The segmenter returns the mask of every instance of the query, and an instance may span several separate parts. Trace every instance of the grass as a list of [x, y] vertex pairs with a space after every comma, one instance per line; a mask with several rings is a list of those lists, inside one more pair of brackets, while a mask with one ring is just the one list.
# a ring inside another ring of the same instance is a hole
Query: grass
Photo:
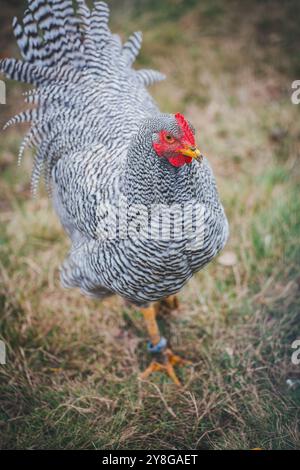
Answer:
[[[231, 236], [225, 251], [235, 260], [229, 267], [220, 257], [193, 278], [180, 294], [180, 310], [159, 320], [175, 351], [193, 361], [194, 366], [179, 371], [185, 386], [180, 394], [165, 377], [153, 376], [149, 382], [140, 382], [136, 377], [149, 361], [145, 346], [146, 335], [141, 315], [114, 298], [101, 302], [88, 299], [76, 292], [63, 290], [59, 285], [58, 268], [68, 250], [68, 242], [42, 189], [39, 199], [31, 199], [29, 187], [31, 155], [27, 154], [21, 169], [15, 166], [16, 157], [23, 130], [10, 130], [1, 136], [0, 229], [1, 280], [0, 293], [0, 336], [7, 345], [7, 365], [0, 365], [0, 444], [2, 448], [161, 449], [241, 449], [259, 447], [266, 449], [294, 449], [300, 447], [299, 418], [300, 389], [287, 386], [287, 379], [298, 380], [300, 368], [291, 362], [291, 343], [299, 337], [300, 287], [299, 108], [290, 102], [290, 85], [297, 75], [295, 16], [291, 7], [278, 2], [254, 2], [249, 10], [239, 2], [168, 2], [170, 10], [156, 2], [152, 7], [145, 0], [143, 8], [124, 11], [118, 4], [112, 15], [116, 30], [143, 29], [146, 42], [138, 65], [158, 67], [169, 75], [168, 81], [154, 88], [153, 93], [164, 111], [184, 111], [196, 128], [200, 147], [210, 160], [216, 174], [221, 195], [230, 222]], [[20, 107], [20, 88], [9, 83], [7, 107], [1, 108], [3, 120]]]

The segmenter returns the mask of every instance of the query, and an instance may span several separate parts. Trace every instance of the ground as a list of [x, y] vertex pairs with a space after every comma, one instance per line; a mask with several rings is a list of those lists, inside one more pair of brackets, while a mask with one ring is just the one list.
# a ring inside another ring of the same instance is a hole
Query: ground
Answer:
[[[152, 92], [164, 112], [183, 111], [196, 127], [198, 146], [211, 162], [230, 224], [230, 239], [223, 254], [192, 279], [180, 294], [181, 306], [177, 311], [161, 318], [160, 323], [174, 350], [192, 361], [194, 365], [179, 372], [184, 385], [180, 394], [166, 377], [156, 376], [145, 382], [138, 381], [138, 374], [148, 363], [145, 328], [140, 313], [125, 306], [120, 298], [112, 298], [103, 302], [87, 299], [76, 291], [62, 290], [58, 270], [69, 246], [43, 189], [35, 200], [30, 196], [30, 171], [33, 154], [27, 153], [20, 168], [15, 163], [24, 128], [9, 129], [1, 135], [0, 227], [0, 335], [7, 347], [7, 365], [0, 365], [0, 444], [1, 448], [160, 449], [246, 449], [258, 447], [266, 449], [294, 449], [300, 447], [299, 416], [300, 393], [298, 384], [300, 367], [291, 361], [293, 340], [299, 338], [300, 284], [299, 113], [300, 107], [291, 103], [291, 81], [300, 78], [300, 62], [296, 44], [300, 44], [298, 2], [245, 2], [212, 0], [192, 1], [169, 0], [165, 2], [113, 2], [113, 29], [123, 33], [141, 29], [144, 33], [144, 46], [137, 65], [156, 67], [168, 75], [167, 81], [153, 88]], [[17, 55], [7, 19], [23, 9], [18, 2], [8, 2], [2, 20], [1, 55]], [[1, 121], [23, 107], [20, 86], [8, 82], [7, 106], [1, 105]]]

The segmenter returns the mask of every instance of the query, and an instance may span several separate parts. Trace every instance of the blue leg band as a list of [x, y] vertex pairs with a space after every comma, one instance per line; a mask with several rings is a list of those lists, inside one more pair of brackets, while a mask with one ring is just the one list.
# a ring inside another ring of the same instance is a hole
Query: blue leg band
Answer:
[[147, 348], [150, 353], [159, 353], [166, 348], [167, 344], [167, 339], [163, 337], [161, 337], [159, 342], [155, 345], [154, 345], [149, 341], [147, 345]]

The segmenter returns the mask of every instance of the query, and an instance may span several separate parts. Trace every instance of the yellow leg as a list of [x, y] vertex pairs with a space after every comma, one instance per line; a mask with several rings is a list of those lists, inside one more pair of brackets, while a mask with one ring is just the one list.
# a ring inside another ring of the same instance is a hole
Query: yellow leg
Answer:
[[179, 302], [178, 298], [176, 294], [174, 294], [167, 297], [166, 297], [159, 302], [161, 308], [164, 310], [170, 311], [175, 310], [179, 308]]
[[[174, 367], [175, 365], [186, 364], [190, 364], [190, 362], [185, 360], [174, 354], [171, 349], [167, 348], [161, 352], [162, 362], [160, 362], [153, 360], [146, 370], [142, 373], [140, 377], [144, 379], [148, 378], [153, 372], [165, 372], [173, 381], [176, 385], [181, 386], [180, 382], [175, 372]], [[142, 313], [143, 313], [151, 344], [154, 346], [159, 343], [161, 338], [158, 326], [156, 320], [156, 310], [154, 305], [149, 306], [151, 307], [141, 309]]]
[[143, 314], [146, 325], [151, 343], [155, 346], [160, 340], [160, 334], [156, 319], [156, 310], [154, 304], [152, 304], [152, 305], [146, 308], [141, 308], [141, 311]]

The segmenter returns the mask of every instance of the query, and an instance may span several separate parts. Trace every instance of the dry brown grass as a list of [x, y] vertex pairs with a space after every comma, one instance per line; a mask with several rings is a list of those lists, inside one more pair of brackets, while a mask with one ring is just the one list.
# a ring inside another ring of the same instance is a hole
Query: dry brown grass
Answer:
[[[285, 55], [286, 27], [276, 23], [280, 11], [293, 32], [293, 12], [274, 3], [272, 9], [262, 2], [249, 10], [235, 2], [205, 1], [182, 9], [178, 16], [174, 7], [157, 6], [156, 2], [138, 18], [131, 12], [115, 12], [114, 23], [123, 29], [142, 28], [145, 32], [145, 44], [140, 63], [158, 67], [169, 75], [168, 81], [155, 88], [154, 93], [164, 111], [184, 111], [196, 126], [200, 148], [209, 158], [216, 172], [222, 198], [230, 221], [231, 237], [226, 251], [235, 254], [237, 261], [230, 267], [217, 260], [192, 279], [180, 295], [181, 310], [160, 320], [164, 333], [171, 339], [173, 349], [192, 360], [195, 365], [180, 372], [185, 387], [180, 393], [164, 378], [153, 376], [149, 382], [138, 382], [137, 375], [149, 360], [145, 348], [146, 336], [142, 319], [138, 312], [127, 309], [120, 299], [113, 298], [101, 303], [85, 298], [75, 291], [65, 291], [59, 286], [58, 269], [68, 248], [68, 242], [44, 193], [36, 201], [30, 197], [29, 184], [31, 157], [27, 155], [21, 169], [14, 164], [22, 131], [11, 130], [2, 135], [1, 150], [0, 218], [1, 290], [0, 334], [8, 348], [7, 366], [0, 366], [0, 436], [3, 448], [49, 448], [162, 449], [299, 448], [298, 408], [299, 404], [299, 389], [289, 389], [285, 380], [299, 378], [299, 367], [291, 363], [291, 342], [299, 336], [299, 168], [299, 108], [290, 103], [290, 83], [295, 78], [294, 57]], [[18, 95], [19, 89], [10, 85], [9, 98]]]

